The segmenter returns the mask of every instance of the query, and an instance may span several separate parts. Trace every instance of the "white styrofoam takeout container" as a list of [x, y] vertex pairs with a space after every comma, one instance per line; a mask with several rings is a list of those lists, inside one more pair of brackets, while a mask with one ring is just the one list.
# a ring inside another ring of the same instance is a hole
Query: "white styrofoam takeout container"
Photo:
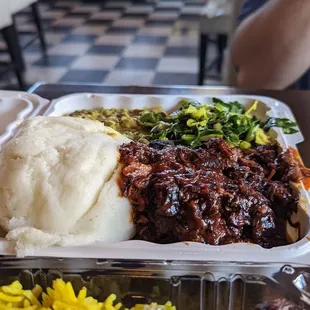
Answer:
[[[230, 261], [257, 262], [276, 262], [309, 263], [310, 257], [310, 203], [308, 194], [303, 185], [299, 186], [301, 196], [299, 210], [291, 221], [301, 223], [301, 233], [303, 238], [297, 242], [286, 246], [265, 249], [257, 245], [244, 243], [216, 246], [190, 242], [183, 242], [164, 245], [136, 240], [131, 240], [113, 244], [105, 244], [101, 242], [83, 246], [71, 247], [52, 247], [35, 251], [34, 255], [39, 256], [64, 257], [130, 259], [186, 260]], [[212, 96], [203, 96], [149, 95], [92, 94], [83, 93], [70, 95], [54, 100], [43, 115], [54, 116], [63, 116], [80, 109], [93, 109], [102, 107], [109, 108], [125, 108], [129, 109], [140, 108], [160, 107], [166, 111], [174, 111], [181, 100], [196, 100], [204, 104], [212, 102]], [[262, 103], [260, 114], [277, 117], [283, 117], [295, 120], [291, 111], [287, 105], [274, 99], [260, 96], [226, 95], [217, 97], [225, 101], [237, 101], [246, 106], [250, 106], [256, 99]], [[296, 148], [297, 144], [303, 141], [303, 135], [299, 132], [292, 135], [283, 135], [281, 130], [275, 129], [280, 144], [284, 147], [291, 147]], [[0, 255], [15, 255], [13, 245], [3, 238], [0, 241]]]
[[24, 120], [42, 113], [45, 108], [46, 108], [49, 101], [40, 97], [37, 95], [24, 92], [14, 91], [2, 91], [1, 89], [0, 94], [0, 146], [10, 139], [15, 133], [17, 129], [20, 124]]

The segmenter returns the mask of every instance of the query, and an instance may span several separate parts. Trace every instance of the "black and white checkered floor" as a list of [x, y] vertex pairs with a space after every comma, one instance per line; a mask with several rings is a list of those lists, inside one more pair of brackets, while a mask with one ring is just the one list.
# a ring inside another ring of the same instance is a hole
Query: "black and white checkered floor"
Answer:
[[[205, 0], [179, 0], [170, 1], [164, 0], [151, 2], [141, 1], [118, 1], [114, 0], [93, 2], [65, 1], [59, 1], [40, 3], [41, 16], [45, 27], [45, 33], [48, 44], [48, 55], [44, 57], [41, 52], [39, 43], [35, 42], [23, 51], [27, 66], [25, 77], [28, 85], [41, 81], [52, 83], [78, 82], [101, 83], [119, 85], [137, 85], [166, 84], [193, 85], [197, 84], [198, 60], [198, 38], [199, 16]], [[36, 30], [31, 20], [31, 12], [27, 10], [18, 14], [16, 19], [22, 45], [32, 38]], [[0, 50], [0, 61], [9, 58], [5, 52]], [[207, 80], [207, 84], [219, 84], [218, 80]], [[0, 41], [0, 48], [5, 49], [4, 45]]]

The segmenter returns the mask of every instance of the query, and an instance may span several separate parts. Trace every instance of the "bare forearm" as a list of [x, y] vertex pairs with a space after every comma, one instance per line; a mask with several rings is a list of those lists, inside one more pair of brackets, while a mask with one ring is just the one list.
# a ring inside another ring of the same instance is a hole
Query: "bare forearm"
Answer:
[[232, 47], [233, 61], [238, 71], [238, 81], [240, 86], [245, 87], [280, 89], [287, 87], [302, 75], [310, 67], [310, 0], [270, 0], [270, 2], [242, 23], [238, 29]]

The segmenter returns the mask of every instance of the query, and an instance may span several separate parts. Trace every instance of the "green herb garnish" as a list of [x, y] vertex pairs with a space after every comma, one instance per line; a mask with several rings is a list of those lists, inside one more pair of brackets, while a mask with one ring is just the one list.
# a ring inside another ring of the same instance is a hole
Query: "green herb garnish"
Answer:
[[242, 105], [238, 102], [225, 102], [217, 98], [213, 98], [213, 105], [202, 105], [198, 102], [184, 101], [180, 101], [181, 109], [170, 115], [152, 112], [144, 114], [140, 119], [141, 124], [147, 127], [152, 128], [149, 135], [143, 137], [150, 141], [159, 139], [162, 140], [172, 140], [179, 144], [183, 144], [193, 147], [197, 147], [203, 142], [215, 137], [222, 138], [234, 146], [246, 149], [256, 145], [265, 145], [273, 142], [267, 133], [270, 128], [275, 127], [283, 128], [284, 134], [292, 134], [297, 132], [296, 123], [284, 118], [270, 118], [265, 121], [262, 121], [252, 114], [258, 107], [258, 101], [255, 101], [251, 107], [246, 111]]
[[267, 130], [273, 127], [277, 127], [282, 128], [284, 133], [287, 134], [293, 134], [299, 131], [295, 128], [297, 125], [296, 123], [289, 120], [290, 119], [282, 118], [274, 118], [270, 117], [265, 123], [263, 128], [266, 130]]

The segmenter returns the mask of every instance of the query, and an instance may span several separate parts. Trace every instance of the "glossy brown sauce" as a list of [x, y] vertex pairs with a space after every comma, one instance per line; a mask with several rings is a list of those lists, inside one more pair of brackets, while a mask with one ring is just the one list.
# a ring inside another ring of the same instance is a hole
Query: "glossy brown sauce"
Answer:
[[[136, 142], [124, 145], [120, 148], [121, 162], [124, 166], [119, 183], [123, 195], [129, 199], [134, 208], [134, 220], [137, 230], [137, 238], [158, 243], [167, 243], [193, 241], [216, 245], [240, 242], [247, 242], [257, 244], [267, 248], [288, 244], [285, 226], [293, 212], [296, 212], [299, 201], [299, 192], [290, 181], [298, 182], [302, 176], [301, 167], [294, 160], [292, 150], [283, 151], [276, 145], [259, 147], [244, 151], [229, 146], [223, 139], [213, 139], [194, 149], [183, 146], [173, 146], [160, 142], [153, 142], [147, 145]], [[291, 223], [295, 227], [299, 228], [299, 223]]]

